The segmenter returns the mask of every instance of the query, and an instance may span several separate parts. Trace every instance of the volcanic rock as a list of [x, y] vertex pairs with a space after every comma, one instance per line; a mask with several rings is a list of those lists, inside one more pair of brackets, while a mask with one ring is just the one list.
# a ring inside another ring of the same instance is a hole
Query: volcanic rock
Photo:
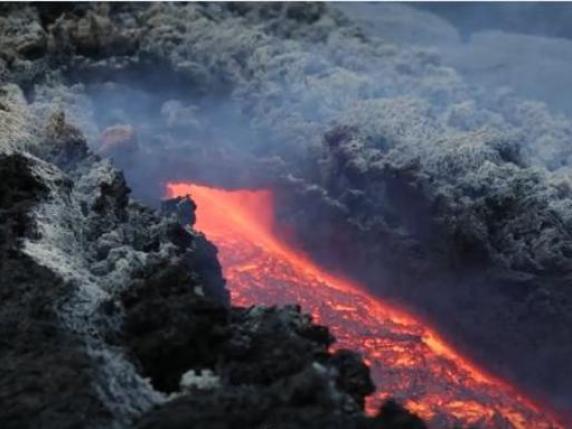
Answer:
[[[228, 298], [214, 246], [192, 228], [195, 204], [187, 198], [165, 204], [173, 209], [162, 216], [132, 200], [123, 175], [108, 162], [90, 153], [84, 136], [54, 105], [46, 110], [26, 101], [17, 87], [7, 85], [0, 90], [0, 119], [5, 137], [0, 144], [0, 327], [4, 344], [0, 349], [0, 424], [7, 428], [118, 428], [198, 424], [234, 426], [237, 421], [281, 423], [283, 413], [289, 428], [308, 427], [319, 420], [337, 427], [366, 427], [374, 421], [364, 416], [360, 406], [371, 382], [366, 369], [356, 356], [348, 355], [342, 362], [327, 351], [333, 340], [326, 328], [313, 325], [309, 316], [302, 314], [299, 307], [243, 309], [229, 307]], [[197, 383], [187, 383], [189, 371], [204, 375], [208, 369], [220, 381], [196, 396]]]
[[181, 225], [193, 225], [196, 220], [195, 212], [196, 208], [196, 205], [188, 195], [185, 197], [179, 197], [163, 201], [161, 207], [162, 212], [166, 214], [174, 213], [177, 217], [178, 220]]
[[[521, 382], [568, 407], [572, 380], [568, 367], [572, 341], [572, 295], [569, 282], [572, 256], [570, 162], [571, 121], [544, 104], [522, 99], [511, 91], [473, 88], [432, 49], [396, 45], [355, 25], [348, 17], [326, 5], [263, 4], [259, 5], [169, 4], [146, 5], [2, 5], [0, 21], [0, 119], [3, 153], [23, 152], [51, 196], [34, 207], [39, 240], [24, 239], [28, 256], [59, 276], [66, 285], [62, 326], [86, 339], [88, 351], [105, 350], [93, 379], [117, 390], [100, 388], [104, 402], [123, 423], [164, 398], [140, 378], [129, 360], [100, 338], [120, 340], [120, 295], [131, 287], [147, 295], [147, 283], [163, 284], [152, 270], [179, 281], [188, 282], [182, 264], [197, 277], [190, 284], [218, 303], [225, 303], [223, 280], [217, 271], [216, 250], [199, 234], [184, 230], [175, 218], [163, 218], [128, 199], [125, 179], [107, 162], [87, 153], [87, 145], [96, 149], [102, 130], [123, 123], [137, 129], [137, 148], [125, 127], [111, 147], [127, 158], [125, 176], [133, 191], [157, 204], [166, 181], [194, 180], [231, 187], [274, 188], [280, 217], [295, 227], [304, 248], [326, 266], [332, 265], [381, 290], [374, 291], [406, 302], [431, 319], [481, 360]], [[251, 353], [250, 336], [231, 336], [233, 357]], [[452, 41], [458, 35], [449, 27], [437, 37]], [[172, 299], [148, 295], [169, 309]], [[112, 323], [100, 309], [117, 309]], [[180, 326], [195, 323], [179, 315], [173, 317]], [[400, 19], [415, 19], [402, 8], [397, 9]], [[176, 375], [185, 368], [177, 368], [167, 384], [176, 387]], [[125, 387], [136, 384], [138, 396]], [[154, 335], [166, 329], [158, 323]], [[324, 330], [311, 331], [325, 338]]]
[[97, 375], [94, 363], [90, 358], [81, 337], [68, 330], [62, 328], [57, 304], [69, 294], [69, 286], [62, 278], [24, 250], [26, 241], [41, 239], [40, 227], [32, 214], [32, 209], [50, 196], [49, 186], [37, 174], [38, 162], [20, 154], [0, 154], [0, 226], [1, 260], [0, 267], [0, 329], [4, 345], [0, 350], [0, 399], [1, 403], [0, 420], [4, 428], [61, 427], [72, 427], [85, 421], [85, 416], [90, 415], [90, 421], [86, 427], [96, 427], [109, 420], [110, 414], [91, 385]]

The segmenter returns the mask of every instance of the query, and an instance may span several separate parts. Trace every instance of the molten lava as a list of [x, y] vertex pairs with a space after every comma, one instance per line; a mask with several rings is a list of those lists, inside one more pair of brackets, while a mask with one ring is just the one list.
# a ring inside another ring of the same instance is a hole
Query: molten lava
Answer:
[[360, 351], [369, 366], [378, 391], [368, 399], [368, 411], [374, 410], [390, 395], [427, 420], [432, 428], [450, 427], [454, 424], [473, 425], [480, 428], [563, 429], [562, 425], [540, 409], [511, 386], [491, 376], [450, 348], [430, 327], [408, 314], [381, 301], [350, 281], [328, 273], [315, 264], [301, 252], [284, 243], [273, 232], [273, 197], [269, 191], [228, 191], [184, 183], [168, 184], [168, 196], [191, 195], [197, 205], [197, 228], [216, 244], [234, 305], [272, 305], [298, 303], [313, 316], [315, 321], [330, 327], [337, 340], [335, 347]]

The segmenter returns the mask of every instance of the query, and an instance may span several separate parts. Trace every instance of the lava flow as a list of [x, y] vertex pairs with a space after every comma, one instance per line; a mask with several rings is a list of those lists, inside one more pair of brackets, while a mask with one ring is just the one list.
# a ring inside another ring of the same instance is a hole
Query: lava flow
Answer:
[[378, 389], [368, 400], [368, 411], [375, 410], [383, 400], [391, 396], [428, 421], [431, 428], [445, 428], [457, 424], [481, 428], [564, 429], [562, 425], [508, 384], [486, 373], [450, 347], [428, 326], [409, 314], [385, 303], [354, 283], [328, 273], [303, 254], [282, 241], [273, 232], [273, 199], [270, 191], [228, 191], [185, 183], [172, 183], [168, 185], [168, 196], [191, 195], [198, 206], [196, 227], [215, 243], [219, 250], [219, 256], [234, 305], [276, 305], [297, 303], [313, 315], [315, 321], [330, 327], [337, 340], [335, 347], [352, 349], [360, 352], [370, 367], [373, 379]]

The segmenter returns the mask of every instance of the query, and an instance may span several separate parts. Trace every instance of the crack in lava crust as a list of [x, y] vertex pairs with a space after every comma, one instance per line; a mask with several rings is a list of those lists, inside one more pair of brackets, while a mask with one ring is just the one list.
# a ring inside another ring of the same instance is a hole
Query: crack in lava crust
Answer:
[[390, 395], [427, 420], [432, 428], [445, 428], [454, 424], [473, 425], [480, 428], [563, 429], [562, 425], [508, 384], [490, 375], [453, 350], [427, 324], [371, 295], [357, 284], [326, 272], [315, 264], [301, 252], [284, 243], [273, 231], [274, 223], [273, 199], [271, 191], [229, 191], [186, 183], [169, 183], [167, 187], [168, 196], [180, 196], [190, 194], [197, 205], [197, 229], [203, 232], [219, 248], [219, 256], [234, 304], [247, 306], [254, 305], [276, 305], [297, 303], [313, 315], [316, 322], [329, 326], [337, 341], [333, 348], [346, 348], [359, 351], [369, 366], [378, 391], [368, 398], [367, 409], [371, 413]]

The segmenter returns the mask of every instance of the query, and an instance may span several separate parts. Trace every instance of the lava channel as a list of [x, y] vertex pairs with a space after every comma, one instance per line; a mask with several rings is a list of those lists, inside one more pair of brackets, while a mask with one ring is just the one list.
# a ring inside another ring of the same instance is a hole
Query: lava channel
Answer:
[[431, 428], [451, 427], [456, 424], [480, 428], [509, 429], [564, 429], [557, 419], [528, 399], [514, 387], [487, 373], [448, 346], [433, 329], [411, 315], [386, 303], [369, 293], [357, 284], [326, 272], [301, 252], [288, 245], [274, 233], [274, 206], [272, 193], [266, 190], [254, 191], [249, 190], [229, 191], [186, 183], [169, 183], [166, 192], [171, 197], [190, 194], [197, 205], [197, 229], [203, 232], [218, 247], [220, 259], [234, 305], [278, 305], [298, 303], [305, 311], [310, 312], [316, 322], [329, 326], [337, 341], [333, 348], [345, 348], [359, 351], [368, 365], [378, 390], [368, 398], [367, 411], [374, 412], [384, 400], [391, 396], [425, 419]]

